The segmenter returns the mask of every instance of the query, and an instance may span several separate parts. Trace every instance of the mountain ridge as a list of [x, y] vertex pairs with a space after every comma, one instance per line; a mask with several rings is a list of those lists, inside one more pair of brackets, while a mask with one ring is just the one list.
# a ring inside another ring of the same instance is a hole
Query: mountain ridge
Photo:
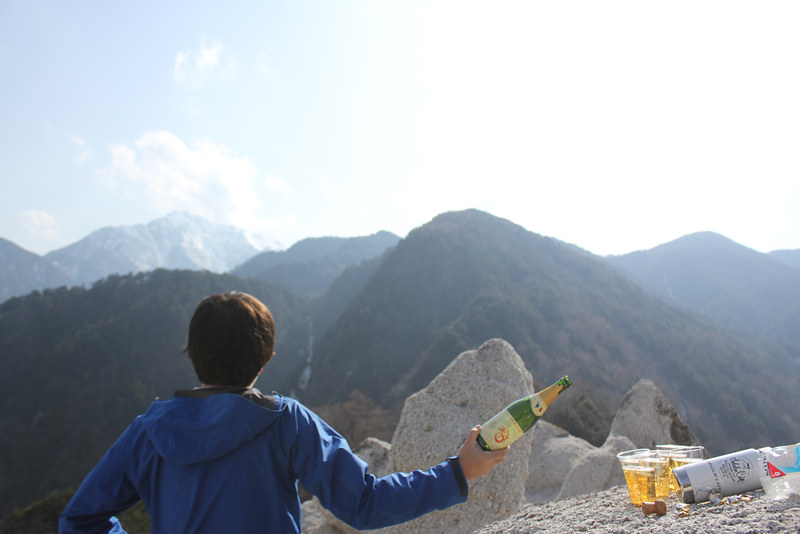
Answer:
[[6, 240], [0, 242], [0, 302], [12, 297], [24, 295], [31, 291], [64, 286], [78, 286], [91, 283], [110, 275], [143, 272], [160, 268], [177, 269], [208, 270], [214, 272], [226, 272], [259, 252], [250, 241], [244, 231], [231, 226], [211, 222], [201, 217], [184, 212], [175, 212], [144, 224], [100, 228], [74, 243], [41, 256], [27, 251]]
[[220, 273], [225, 272], [259, 252], [249, 241], [243, 231], [228, 225], [213, 223], [201, 217], [184, 212], [175, 212], [145, 224], [103, 228], [68, 246], [48, 253], [45, 257], [61, 267], [78, 284], [92, 282], [109, 274], [135, 273], [161, 268], [207, 270]]
[[373, 259], [398, 243], [401, 238], [387, 231], [380, 231], [370, 235], [347, 238], [330, 237], [308, 238], [299, 241], [284, 251], [264, 251], [252, 257], [231, 271], [235, 275], [248, 278], [257, 278], [265, 281], [284, 284], [299, 293], [309, 295], [321, 295], [344, 270], [353, 265]]
[[42, 256], [29, 252], [9, 241], [0, 238], [0, 302], [38, 289], [87, 285], [110, 275], [143, 272], [161, 268], [174, 269], [206, 270], [219, 273], [231, 272], [244, 277], [250, 276], [284, 284], [302, 294], [320, 295], [340, 273], [351, 265], [373, 258], [398, 242], [399, 237], [389, 232], [380, 231], [368, 236], [347, 238], [329, 237], [303, 239], [285, 251], [275, 249], [259, 250], [253, 247], [245, 232], [231, 226], [218, 224], [185, 212], [175, 212], [144, 224], [101, 228], [72, 244]]
[[[735, 376], [746, 376], [754, 387], [773, 388], [791, 397], [800, 375], [790, 352], [773, 344], [756, 342], [698, 315], [670, 306], [599, 258], [485, 213], [469, 210], [441, 215], [413, 231], [388, 254], [332, 328], [314, 344], [315, 366], [303, 395], [312, 404], [335, 403], [355, 387], [389, 409], [433, 378], [454, 356], [494, 336], [506, 339], [516, 348], [540, 384], [569, 373], [577, 384], [592, 385], [584, 392], [588, 409], [614, 403], [641, 376], [650, 376], [672, 398], [682, 399], [678, 406], [699, 432], [711, 450], [753, 443], [757, 432], [783, 439], [790, 439], [749, 413], [744, 402], [757, 406], [755, 413], [780, 412], [778, 400], [757, 395], [746, 400], [729, 393], [739, 387]], [[724, 399], [725, 407], [716, 408], [713, 416], [701, 407], [717, 398]], [[800, 432], [797, 416], [791, 414], [789, 426]]]
[[632, 276], [652, 292], [670, 303], [707, 316], [733, 329], [746, 329], [754, 334], [800, 349], [800, 271], [772, 255], [757, 252], [716, 233], [704, 232], [687, 235], [649, 250], [606, 258], [610, 263]]
[[278, 329], [276, 353], [256, 386], [292, 395], [313, 408], [329, 404], [332, 412], [356, 413], [377, 399], [383, 414], [391, 414], [391, 407], [426, 384], [457, 355], [495, 337], [511, 342], [532, 372], [537, 389], [568, 373], [573, 379], [569, 403], [561, 403], [548, 412], [552, 422], [593, 443], [605, 437], [620, 398], [641, 377], [651, 378], [670, 399], [712, 454], [791, 441], [800, 431], [799, 415], [789, 408], [796, 403], [800, 370], [796, 354], [765, 339], [720, 324], [705, 315], [669, 304], [603, 258], [482, 211], [444, 213], [418, 228], [380, 255], [347, 267], [320, 297], [303, 296], [283, 285], [225, 274], [187, 270], [158, 270], [137, 274], [111, 275], [87, 287], [45, 289], [0, 304], [0, 402], [6, 415], [0, 423], [0, 471], [11, 475], [0, 480], [0, 504], [16, 506], [55, 489], [76, 484], [135, 415], [142, 413], [153, 397], [196, 382], [182, 352], [192, 308], [208, 293], [237, 289], [253, 293], [273, 309]]
[[48, 287], [55, 287], [70, 284], [70, 278], [60, 268], [44, 258], [34, 253], [28, 251], [8, 240], [0, 238], [0, 303], [14, 296], [25, 294], [35, 290], [42, 290]]
[[770, 252], [769, 253], [770, 256], [774, 257], [795, 268], [800, 269], [800, 249], [795, 249], [791, 250], [785, 249], [783, 250], [778, 250]]

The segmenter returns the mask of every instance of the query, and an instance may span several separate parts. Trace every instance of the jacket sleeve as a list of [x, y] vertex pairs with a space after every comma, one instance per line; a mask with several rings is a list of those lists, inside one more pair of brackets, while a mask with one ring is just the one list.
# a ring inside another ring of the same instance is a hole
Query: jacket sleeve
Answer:
[[358, 529], [373, 529], [408, 521], [437, 509], [443, 509], [467, 500], [468, 486], [457, 458], [447, 460], [424, 471], [416, 470], [410, 473], [395, 473], [379, 478], [369, 473], [367, 464], [353, 453], [344, 438], [313, 413], [299, 406], [296, 415], [296, 438], [292, 452], [292, 466], [305, 489], [317, 496], [321, 504], [341, 520]]
[[115, 515], [139, 502], [139, 497], [133, 485], [124, 472], [123, 464], [126, 449], [125, 444], [132, 431], [130, 426], [106, 453], [97, 465], [86, 477], [64, 510], [59, 520], [59, 534], [97, 533], [126, 534]]

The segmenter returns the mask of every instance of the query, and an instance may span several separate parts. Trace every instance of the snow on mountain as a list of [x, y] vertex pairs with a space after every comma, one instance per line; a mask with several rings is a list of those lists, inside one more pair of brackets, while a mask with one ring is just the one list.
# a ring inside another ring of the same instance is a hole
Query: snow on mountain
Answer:
[[264, 234], [248, 231], [244, 231], [244, 234], [248, 241], [259, 251], [280, 251], [284, 249], [284, 245], [274, 238]]
[[45, 257], [59, 266], [78, 284], [91, 282], [114, 273], [142, 272], [158, 268], [177, 269], [206, 270], [219, 273], [226, 272], [261, 251], [253, 245], [242, 230], [231, 226], [211, 222], [201, 217], [183, 212], [176, 212], [146, 224], [102, 228], [73, 244], [49, 253]]

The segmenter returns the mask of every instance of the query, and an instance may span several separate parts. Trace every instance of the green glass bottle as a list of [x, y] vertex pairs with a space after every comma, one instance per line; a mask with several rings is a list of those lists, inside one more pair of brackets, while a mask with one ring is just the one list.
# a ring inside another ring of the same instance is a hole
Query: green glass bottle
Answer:
[[481, 426], [481, 431], [477, 439], [480, 446], [486, 450], [498, 450], [506, 447], [518, 439], [534, 425], [544, 412], [563, 390], [569, 387], [572, 383], [568, 376], [564, 376], [559, 381], [547, 388], [531, 396], [520, 399], [514, 402]]

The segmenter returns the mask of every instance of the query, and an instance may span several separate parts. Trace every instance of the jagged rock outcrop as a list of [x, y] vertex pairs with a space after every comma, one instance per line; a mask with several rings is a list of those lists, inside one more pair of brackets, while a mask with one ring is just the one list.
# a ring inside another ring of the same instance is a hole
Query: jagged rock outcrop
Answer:
[[368, 437], [353, 451], [363, 460], [368, 464], [372, 473], [379, 477], [390, 473], [389, 467], [391, 447], [391, 444], [382, 440], [372, 437]]
[[[514, 399], [533, 393], [533, 379], [513, 347], [503, 340], [494, 339], [486, 342], [479, 349], [462, 353], [425, 388], [407, 399], [388, 454], [388, 466], [384, 473], [369, 464], [373, 473], [380, 475], [390, 472], [425, 469], [456, 453], [471, 427], [487, 420]], [[525, 504], [525, 486], [533, 435], [529, 433], [513, 445], [505, 461], [488, 475], [471, 483], [469, 502], [441, 511], [437, 511], [407, 523], [377, 531], [385, 533], [470, 533], [481, 526], [514, 513]], [[303, 531], [315, 534], [332, 534], [351, 533], [351, 529], [325, 512], [313, 500], [303, 504]]]
[[565, 430], [544, 420], [539, 420], [531, 431], [533, 435], [533, 446], [529, 466], [529, 474], [526, 484], [526, 500], [531, 503], [545, 502], [556, 498], [561, 490], [562, 486], [574, 463], [597, 448], [587, 441], [572, 435]]
[[[641, 379], [624, 397], [613, 422], [610, 433], [602, 447], [586, 449], [585, 445], [572, 443], [573, 451], [561, 451], [563, 460], [569, 467], [555, 498], [560, 499], [602, 490], [626, 483], [616, 456], [621, 451], [644, 447], [651, 448], [659, 444], [700, 444], [697, 439], [658, 387], [651, 380]], [[542, 442], [535, 441], [531, 462], [532, 466], [544, 463], [543, 456], [553, 448], [553, 435], [544, 435]], [[537, 481], [531, 478], [528, 483], [528, 493], [536, 495]]]
[[628, 437], [636, 447], [652, 448], [659, 444], [673, 443], [678, 444], [699, 444], [699, 440], [680, 417], [677, 411], [661, 391], [651, 380], [643, 379], [638, 381], [630, 391], [624, 397], [611, 427], [612, 434]]
[[620, 452], [634, 448], [633, 443], [627, 437], [610, 435], [603, 446], [590, 451], [573, 463], [556, 498], [561, 499], [572, 496], [580, 495], [609, 488], [624, 483], [624, 476], [615, 455]]
[[[471, 426], [487, 420], [513, 400], [533, 393], [533, 379], [520, 357], [509, 343], [497, 338], [484, 343], [478, 350], [465, 352], [457, 358], [425, 388], [407, 399], [396, 431], [392, 440], [391, 471], [407, 471], [435, 464], [457, 451]], [[533, 436], [528, 434], [514, 444], [504, 462], [489, 474], [471, 483], [469, 502], [443, 511], [437, 511], [395, 528], [390, 532], [427, 534], [433, 532], [470, 533], [480, 526], [514, 513], [525, 503], [524, 491]]]
[[[625, 450], [665, 443], [699, 444], [697, 439], [653, 381], [642, 379], [623, 398], [606, 441], [599, 448], [542, 419], [530, 432], [514, 444], [505, 462], [484, 477], [471, 483], [469, 502], [443, 511], [434, 512], [411, 522], [377, 531], [384, 534], [414, 533], [468, 533], [494, 521], [513, 515], [525, 504], [559, 500], [623, 485], [625, 480], [615, 454]], [[370, 465], [370, 471], [379, 476], [394, 472], [426, 468], [457, 452], [468, 430], [476, 423], [487, 420], [512, 400], [533, 392], [532, 378], [512, 346], [503, 340], [492, 339], [476, 350], [463, 353], [425, 388], [407, 399], [391, 444], [369, 438], [354, 451]], [[303, 504], [303, 532], [313, 534], [352, 534], [356, 531], [339, 521], [314, 499]]]

